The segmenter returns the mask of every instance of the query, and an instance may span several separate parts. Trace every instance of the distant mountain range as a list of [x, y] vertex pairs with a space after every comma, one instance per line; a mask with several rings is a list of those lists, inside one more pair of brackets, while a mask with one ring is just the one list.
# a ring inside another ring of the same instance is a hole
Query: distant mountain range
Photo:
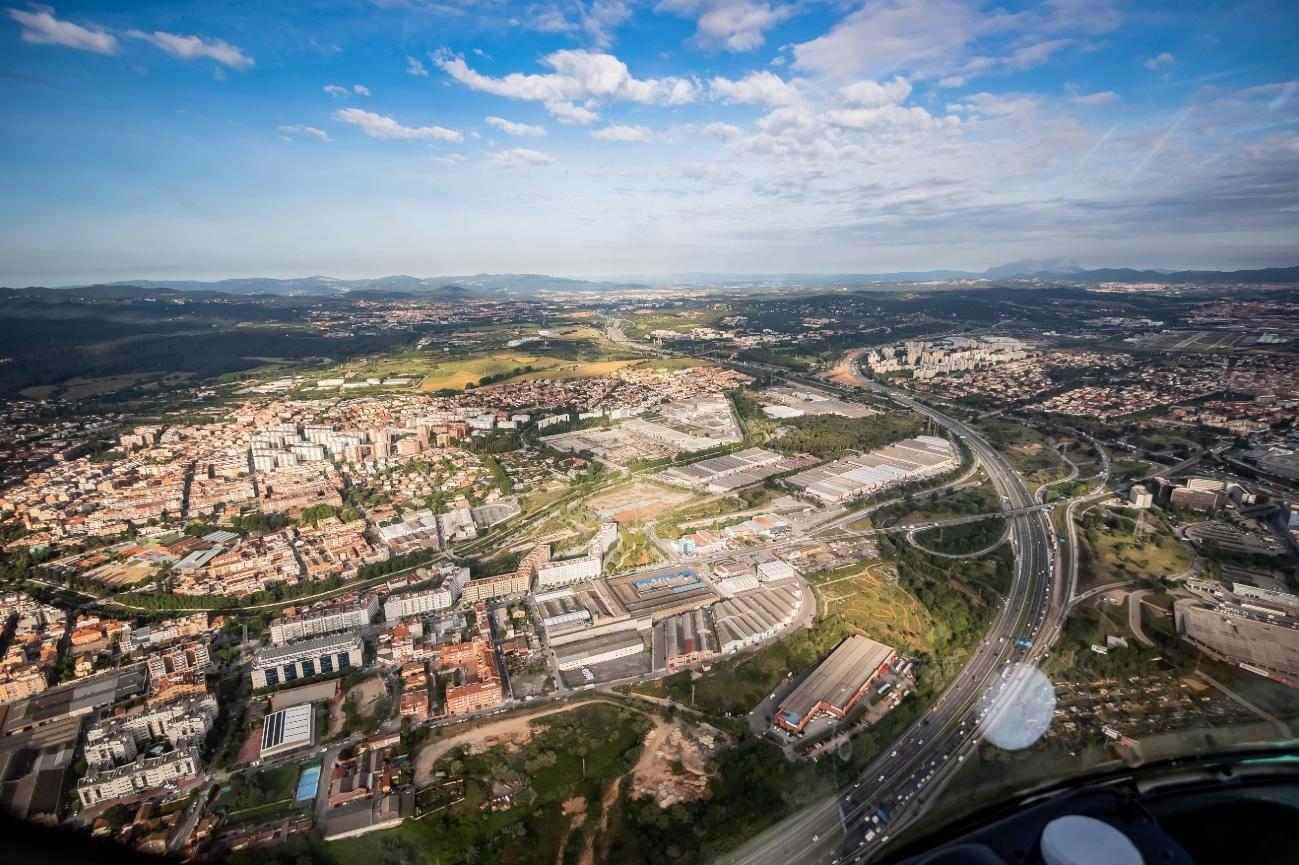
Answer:
[[169, 280], [129, 280], [105, 284], [62, 286], [58, 290], [90, 291], [105, 297], [130, 295], [132, 289], [193, 294], [304, 297], [356, 296], [387, 297], [407, 295], [444, 297], [530, 296], [545, 291], [597, 292], [604, 290], [683, 286], [755, 291], [782, 286], [821, 287], [851, 287], [885, 283], [898, 284], [973, 281], [1077, 283], [1176, 283], [1180, 284], [1299, 283], [1299, 266], [1235, 271], [1176, 271], [1122, 268], [1083, 269], [1072, 258], [1022, 259], [979, 272], [948, 270], [862, 274], [806, 274], [676, 273], [653, 276], [631, 276], [592, 280], [533, 274], [480, 274], [456, 276], [418, 277], [400, 275], [354, 280], [317, 276], [287, 279], [246, 278], [215, 281]]

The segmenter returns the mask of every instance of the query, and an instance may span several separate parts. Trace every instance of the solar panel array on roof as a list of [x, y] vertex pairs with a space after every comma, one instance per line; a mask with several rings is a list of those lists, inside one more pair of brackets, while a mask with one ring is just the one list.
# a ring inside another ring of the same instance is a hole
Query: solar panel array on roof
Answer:
[[308, 703], [298, 705], [283, 709], [266, 716], [261, 739], [261, 753], [263, 757], [305, 746], [311, 745], [314, 739], [314, 718], [313, 705]]

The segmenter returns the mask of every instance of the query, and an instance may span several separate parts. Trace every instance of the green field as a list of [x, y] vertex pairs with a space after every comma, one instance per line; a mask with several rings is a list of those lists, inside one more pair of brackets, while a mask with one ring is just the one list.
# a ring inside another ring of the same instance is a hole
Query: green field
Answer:
[[974, 424], [1006, 458], [1031, 487], [1065, 477], [1069, 474], [1069, 468], [1052, 448], [1048, 437], [1037, 431], [1021, 424], [999, 418], [986, 418]]
[[1133, 512], [1122, 513], [1106, 510], [1094, 505], [1076, 517], [1079, 525], [1079, 592], [1091, 587], [1129, 579], [1160, 579], [1184, 572], [1191, 567], [1192, 558], [1164, 517], [1152, 510], [1134, 518]]

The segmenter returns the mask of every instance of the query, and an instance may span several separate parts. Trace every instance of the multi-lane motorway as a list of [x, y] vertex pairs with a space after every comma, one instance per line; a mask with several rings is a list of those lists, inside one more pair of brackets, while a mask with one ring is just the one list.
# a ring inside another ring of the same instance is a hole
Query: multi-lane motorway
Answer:
[[857, 375], [855, 368], [849, 368], [858, 385], [889, 397], [959, 436], [987, 472], [1006, 512], [1016, 564], [1011, 587], [984, 640], [977, 646], [962, 671], [926, 714], [833, 799], [807, 809], [780, 824], [760, 845], [723, 860], [741, 865], [774, 865], [791, 862], [865, 862], [877, 854], [899, 830], [915, 820], [933, 800], [978, 741], [986, 723], [1022, 697], [1026, 679], [1012, 674], [1016, 669], [1036, 664], [1059, 633], [1065, 608], [1055, 536], [1047, 514], [1042, 511], [1006, 459], [975, 431], [960, 421]]

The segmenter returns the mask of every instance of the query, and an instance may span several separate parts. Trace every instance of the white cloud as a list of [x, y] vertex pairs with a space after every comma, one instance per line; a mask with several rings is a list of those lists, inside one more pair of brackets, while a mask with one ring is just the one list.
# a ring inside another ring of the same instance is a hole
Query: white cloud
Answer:
[[1145, 68], [1154, 71], [1166, 66], [1173, 64], [1175, 61], [1175, 56], [1171, 53], [1167, 52], [1163, 52], [1144, 61]]
[[704, 132], [722, 139], [727, 140], [738, 137], [741, 133], [740, 128], [731, 124], [720, 122], [708, 123], [704, 128]]
[[277, 128], [284, 138], [291, 140], [303, 136], [314, 138], [318, 140], [327, 142], [331, 140], [328, 134], [323, 130], [314, 127], [302, 125], [282, 125]]
[[354, 84], [352, 90], [357, 95], [369, 97], [371, 94], [369, 88], [361, 84]]
[[798, 89], [791, 83], [768, 71], [756, 71], [738, 80], [733, 80], [722, 77], [714, 77], [710, 83], [710, 92], [713, 97], [729, 103], [779, 105], [796, 103], [800, 97]]
[[406, 72], [410, 75], [417, 77], [428, 77], [428, 71], [420, 60], [412, 56], [406, 57], [408, 65]]
[[338, 98], [346, 98], [349, 94], [348, 89], [338, 85], [328, 84], [323, 87], [323, 92], [330, 96]]
[[964, 111], [971, 115], [985, 118], [994, 117], [1005, 117], [1024, 114], [1035, 110], [1038, 104], [1036, 99], [1020, 94], [996, 94], [981, 92], [966, 97], [963, 102], [946, 106], [949, 112]]
[[614, 124], [599, 130], [591, 131], [590, 136], [595, 140], [607, 142], [647, 142], [652, 140], [653, 134], [651, 130], [644, 126], [636, 126], [624, 124]]
[[495, 116], [487, 116], [484, 121], [510, 135], [522, 137], [533, 137], [546, 135], [546, 130], [544, 126], [511, 121]]
[[654, 10], [695, 19], [697, 23], [696, 41], [705, 48], [722, 48], [731, 52], [751, 51], [765, 43], [765, 34], [779, 23], [793, 16], [798, 9], [794, 4], [770, 3], [759, 0], [661, 0]]
[[462, 154], [456, 153], [434, 156], [434, 161], [438, 162], [442, 164], [453, 165], [466, 161], [466, 157]]
[[563, 123], [576, 123], [584, 125], [591, 123], [598, 119], [598, 114], [590, 109], [567, 102], [548, 102], [545, 105], [546, 110], [554, 117]]
[[966, 45], [975, 36], [977, 21], [973, 8], [954, 0], [887, 0], [869, 4], [846, 16], [827, 33], [815, 39], [794, 46], [795, 66], [828, 78], [842, 78], [864, 73], [884, 74], [900, 70], [921, 71], [951, 63], [963, 54]]
[[463, 140], [462, 134], [457, 130], [436, 126], [412, 127], [403, 126], [392, 118], [356, 108], [349, 108], [336, 111], [332, 115], [335, 120], [359, 127], [367, 135], [373, 138], [389, 140], [430, 140], [450, 142], [459, 142]]
[[21, 25], [21, 37], [24, 42], [31, 44], [55, 45], [109, 55], [117, 53], [119, 46], [117, 39], [111, 34], [98, 27], [86, 27], [54, 18], [52, 8], [37, 6], [33, 12], [10, 8], [6, 10], [9, 16]]
[[251, 68], [256, 61], [246, 55], [237, 47], [222, 40], [207, 40], [201, 37], [192, 35], [181, 35], [158, 31], [147, 33], [137, 30], [131, 30], [126, 33], [132, 38], [148, 41], [168, 53], [185, 60], [210, 59], [224, 66], [241, 71]]
[[964, 86], [966, 79], [962, 76], [957, 75], [953, 76], [947, 76], [940, 79], [937, 85], [944, 88], [958, 88]]
[[613, 31], [628, 20], [633, 12], [633, 4], [624, 0], [595, 0], [588, 7], [580, 3], [577, 6], [582, 29], [588, 36], [595, 47], [605, 49], [613, 42]]
[[1078, 94], [1073, 96], [1073, 100], [1076, 104], [1088, 107], [1104, 105], [1119, 99], [1119, 96], [1114, 91], [1100, 91], [1087, 94]]
[[576, 50], [560, 50], [544, 57], [542, 62], [554, 72], [542, 74], [513, 73], [497, 79], [474, 71], [462, 58], [444, 51], [433, 55], [434, 62], [456, 81], [472, 89], [510, 98], [543, 102], [554, 116], [568, 121], [586, 123], [595, 119], [594, 106], [605, 99], [664, 105], [679, 105], [691, 102], [698, 97], [701, 87], [694, 79], [675, 77], [656, 79], [636, 79], [625, 64], [614, 55]]
[[826, 119], [834, 126], [846, 129], [877, 133], [882, 132], [905, 133], [928, 130], [940, 126], [956, 126], [960, 119], [951, 115], [941, 118], [935, 118], [922, 107], [888, 104], [872, 107], [839, 109], [827, 112]]
[[491, 152], [486, 155], [490, 164], [503, 168], [514, 168], [549, 165], [555, 162], [555, 158], [551, 155], [527, 148], [515, 148], [501, 151]]
[[855, 108], [874, 108], [903, 102], [911, 93], [911, 84], [904, 78], [898, 76], [884, 84], [871, 80], [862, 80], [845, 86], [840, 89], [840, 94], [845, 105]]
[[1049, 60], [1052, 54], [1073, 43], [1072, 39], [1055, 39], [1037, 42], [1017, 49], [1001, 60], [1001, 64], [1004, 69], [1012, 71], [1022, 71], [1042, 64]]

